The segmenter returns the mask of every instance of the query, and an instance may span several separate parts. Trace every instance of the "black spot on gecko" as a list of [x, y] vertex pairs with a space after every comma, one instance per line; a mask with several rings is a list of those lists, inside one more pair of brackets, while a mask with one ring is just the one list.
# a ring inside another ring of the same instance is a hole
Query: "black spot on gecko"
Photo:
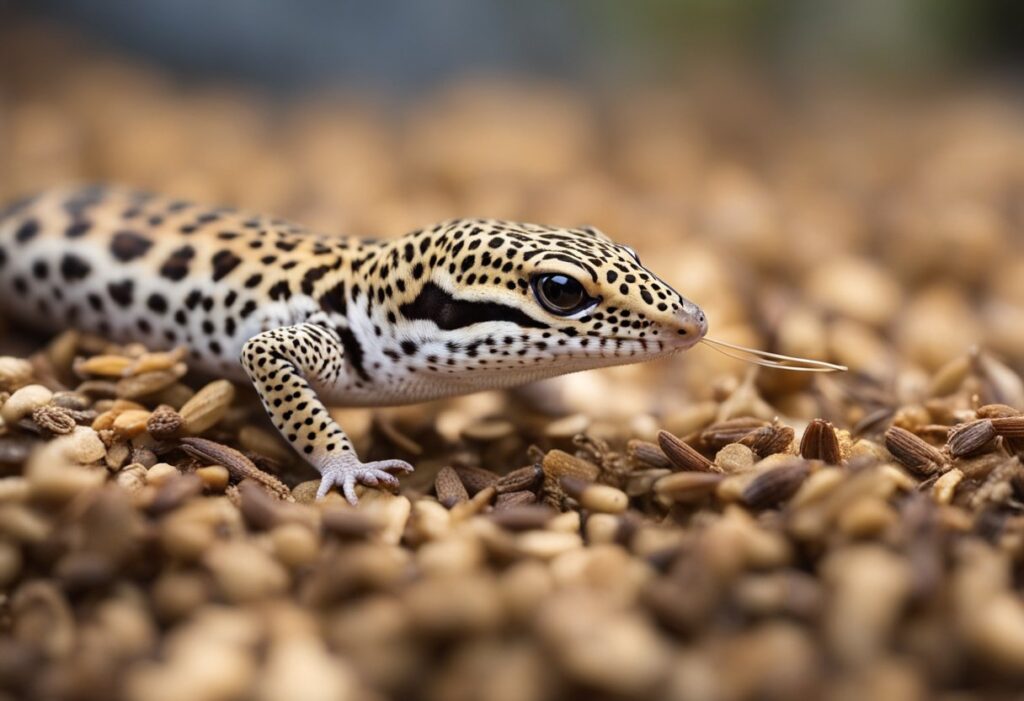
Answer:
[[42, 260], [36, 260], [32, 266], [32, 273], [34, 278], [38, 280], [45, 280], [49, 274], [49, 267], [46, 261]]
[[15, 240], [20, 243], [25, 243], [38, 235], [40, 227], [38, 221], [35, 219], [29, 219], [22, 224], [17, 230], [15, 234]]
[[165, 297], [158, 293], [151, 293], [147, 299], [147, 307], [152, 311], [159, 314], [165, 314], [168, 308], [168, 303]]
[[126, 308], [132, 304], [134, 293], [134, 282], [131, 280], [124, 280], [117, 283], [109, 283], [107, 286], [108, 292], [113, 300], [119, 305]]
[[152, 241], [137, 233], [132, 231], [120, 231], [113, 236], [110, 246], [111, 254], [120, 261], [125, 262], [144, 256], [153, 245]]
[[67, 238], [73, 239], [82, 237], [88, 232], [91, 227], [91, 223], [87, 221], [77, 220], [68, 225], [64, 233]]
[[311, 268], [304, 274], [301, 284], [302, 292], [307, 295], [312, 295], [315, 283], [325, 275], [330, 270], [329, 266], [324, 265]]
[[270, 298], [275, 301], [280, 300], [288, 300], [291, 296], [291, 291], [287, 281], [285, 280], [280, 280], [271, 287], [268, 291]]
[[189, 269], [189, 264], [195, 253], [195, 249], [189, 245], [185, 245], [173, 251], [160, 268], [160, 275], [173, 281], [179, 281], [183, 279], [188, 275]]
[[336, 313], [341, 315], [345, 315], [347, 311], [347, 303], [345, 295], [345, 283], [342, 281], [323, 294], [319, 300], [319, 305], [323, 310]]
[[346, 360], [355, 371], [360, 378], [366, 381], [370, 380], [363, 363], [363, 349], [355, 335], [348, 327], [336, 330], [339, 336], [343, 346]]
[[241, 262], [240, 258], [228, 250], [220, 250], [212, 257], [213, 273], [213, 280], [218, 281], [227, 275], [237, 267]]
[[91, 266], [84, 260], [78, 256], [72, 253], [66, 253], [62, 258], [60, 266], [61, 274], [66, 281], [70, 282], [80, 280], [86, 278], [91, 271]]

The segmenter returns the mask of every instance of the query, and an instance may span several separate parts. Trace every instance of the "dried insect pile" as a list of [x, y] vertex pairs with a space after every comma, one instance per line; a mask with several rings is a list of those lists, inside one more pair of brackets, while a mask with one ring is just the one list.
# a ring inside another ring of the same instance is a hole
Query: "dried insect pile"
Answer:
[[310, 97], [270, 110], [262, 97], [222, 88], [184, 86], [161, 73], [70, 44], [42, 28], [0, 33], [0, 200], [70, 180], [121, 182], [181, 197], [279, 214], [328, 231], [397, 234], [452, 216], [471, 214], [571, 225], [591, 222], [638, 249], [660, 274], [707, 310], [716, 338], [850, 365], [850, 374], [815, 378], [747, 369], [700, 348], [662, 363], [568, 376], [556, 393], [539, 388], [390, 410], [337, 412], [362, 457], [400, 457], [417, 465], [397, 495], [365, 490], [357, 510], [335, 495], [315, 503], [316, 476], [280, 442], [248, 388], [189, 372], [187, 350], [159, 352], [67, 332], [47, 342], [5, 325], [0, 336], [0, 699], [171, 701], [648, 699], [660, 700], [1008, 698], [1024, 684], [1024, 383], [1023, 118], [1019, 101], [973, 91], [913, 104], [828, 94], [792, 112], [755, 90], [676, 96], [662, 87], [593, 102], [559, 87], [493, 83], [460, 85], [396, 108], [356, 95], [337, 100]]
[[818, 418], [797, 431], [785, 422], [693, 412], [689, 426], [657, 431], [652, 440], [607, 441], [586, 433], [581, 415], [548, 424], [522, 409], [465, 425], [454, 442], [443, 438], [438, 411], [393, 416], [365, 433], [372, 449], [407, 455], [431, 449], [399, 496], [368, 490], [354, 509], [336, 495], [315, 503], [316, 480], [259, 421], [258, 403], [222, 379], [191, 388], [181, 353], [156, 353], [68, 333], [31, 358], [0, 357], [0, 687], [9, 698], [129, 699], [550, 698], [744, 699], [749, 698], [920, 698], [939, 690], [973, 689], [999, 696], [1024, 679], [1024, 608], [1014, 580], [1024, 561], [1023, 412], [1003, 404], [983, 403], [978, 376], [967, 370], [947, 395], [898, 411], [854, 435]]

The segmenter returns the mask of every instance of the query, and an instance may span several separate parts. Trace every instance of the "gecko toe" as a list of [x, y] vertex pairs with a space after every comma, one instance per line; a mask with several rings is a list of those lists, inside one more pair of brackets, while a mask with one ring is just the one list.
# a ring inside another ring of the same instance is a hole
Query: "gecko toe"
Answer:
[[400, 486], [398, 478], [389, 471], [411, 472], [414, 468], [403, 460], [385, 460], [365, 463], [356, 461], [339, 464], [330, 465], [322, 469], [322, 479], [317, 494], [317, 499], [322, 499], [335, 486], [340, 487], [347, 501], [356, 506], [359, 500], [355, 490], [357, 483], [372, 487], [385, 488], [396, 493]]

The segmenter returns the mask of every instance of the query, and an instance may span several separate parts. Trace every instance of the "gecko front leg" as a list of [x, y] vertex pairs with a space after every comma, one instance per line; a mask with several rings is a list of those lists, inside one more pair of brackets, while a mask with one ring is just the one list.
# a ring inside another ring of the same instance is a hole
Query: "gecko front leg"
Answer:
[[414, 467], [401, 460], [363, 462], [359, 459], [349, 438], [331, 417], [316, 393], [314, 385], [322, 385], [345, 372], [343, 346], [337, 332], [327, 324], [308, 322], [270, 330], [253, 337], [242, 348], [241, 362], [272, 421], [291, 446], [320, 472], [322, 477], [317, 497], [322, 498], [335, 486], [340, 487], [348, 501], [354, 505], [359, 501], [355, 491], [356, 484], [398, 488], [398, 480], [391, 471], [411, 472]]

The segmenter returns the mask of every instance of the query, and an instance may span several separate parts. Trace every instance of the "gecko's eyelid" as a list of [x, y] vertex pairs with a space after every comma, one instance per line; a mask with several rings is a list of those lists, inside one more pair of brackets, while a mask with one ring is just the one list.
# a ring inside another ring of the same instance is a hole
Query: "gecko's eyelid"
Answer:
[[800, 372], [825, 372], [848, 371], [846, 366], [827, 362], [784, 355], [740, 346], [711, 339], [706, 337], [700, 340], [716, 351], [731, 358], [765, 367], [781, 370]]
[[633, 257], [635, 261], [639, 264], [641, 263], [640, 258], [638, 254], [632, 247], [628, 246], [623, 246], [624, 250], [625, 250]]

